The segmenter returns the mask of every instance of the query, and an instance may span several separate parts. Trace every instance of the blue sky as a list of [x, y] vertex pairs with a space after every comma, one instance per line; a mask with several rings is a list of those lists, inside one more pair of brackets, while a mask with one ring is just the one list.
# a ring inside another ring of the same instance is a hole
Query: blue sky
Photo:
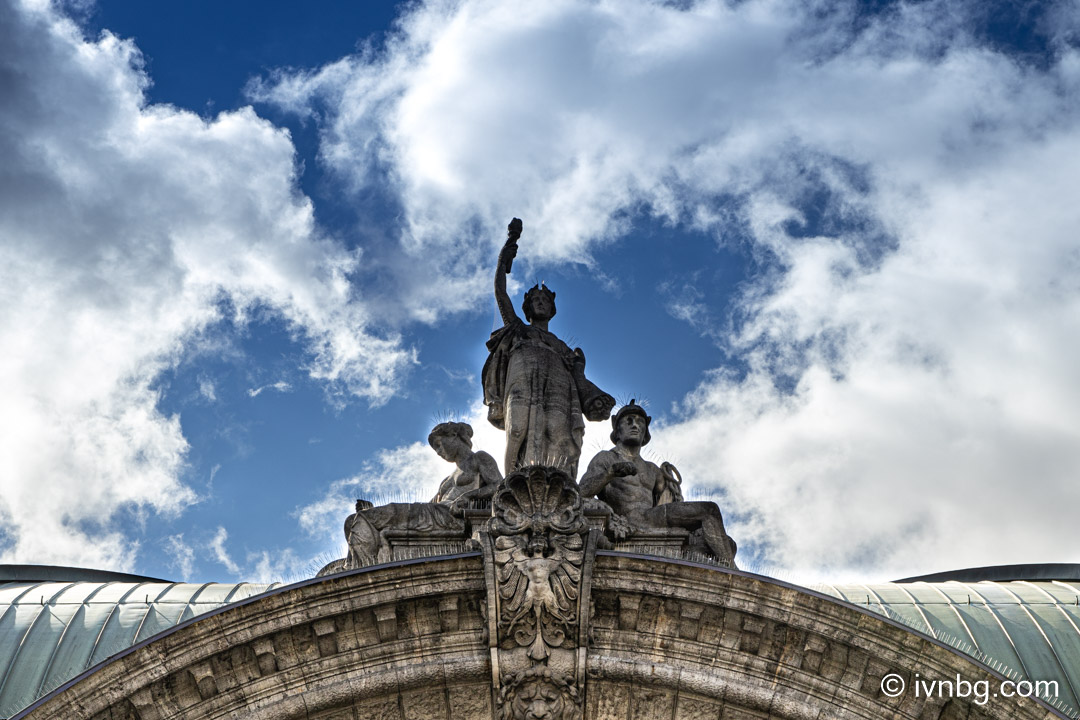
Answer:
[[[341, 523], [355, 498], [425, 498], [450, 469], [424, 443], [432, 424], [449, 417], [473, 422], [477, 444], [501, 459], [501, 437], [483, 419], [478, 375], [495, 318], [490, 280], [509, 218], [525, 221], [513, 295], [541, 279], [559, 293], [552, 330], [587, 353], [590, 377], [619, 400], [645, 399], [654, 418], [651, 456], [678, 464], [693, 495], [718, 500], [744, 563], [807, 578], [879, 578], [1006, 562], [1080, 562], [1071, 536], [1080, 488], [1080, 347], [1080, 203], [1080, 11], [1075, 2], [552, 2], [318, 3], [248, 3], [1, 0], [0, 9], [0, 332], [6, 356], [0, 364], [0, 561], [114, 568], [180, 580], [296, 579], [342, 551]], [[606, 445], [607, 426], [590, 426], [584, 459]]]

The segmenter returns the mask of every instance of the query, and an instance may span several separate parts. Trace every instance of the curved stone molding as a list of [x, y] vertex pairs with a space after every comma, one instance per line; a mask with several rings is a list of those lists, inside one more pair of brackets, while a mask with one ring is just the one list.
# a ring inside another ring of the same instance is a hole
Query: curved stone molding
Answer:
[[881, 692], [881, 678], [896, 672], [903, 680], [960, 678], [996, 687], [1004, 679], [943, 645], [875, 615], [835, 599], [750, 574], [672, 560], [600, 551], [584, 570], [591, 573], [591, 596], [580, 603], [587, 625], [586, 681], [582, 690], [561, 670], [538, 662], [511, 675], [494, 698], [484, 565], [478, 553], [374, 567], [292, 586], [210, 614], [139, 645], [47, 697], [16, 718], [32, 720], [194, 720], [239, 717], [272, 720], [501, 720], [517, 717], [568, 719], [581, 707], [587, 720], [763, 720], [767, 719], [1046, 720], [1063, 716], [1036, 701], [992, 697], [982, 706], [970, 698], [925, 698], [909, 692], [892, 699]]
[[491, 717], [489, 659], [483, 636], [485, 588], [479, 552], [429, 561], [408, 561], [305, 582], [210, 614], [144, 642], [47, 696], [20, 717], [60, 720], [189, 720], [234, 717], [286, 720], [294, 718], [354, 718], [354, 708], [365, 708], [361, 717], [446, 717], [450, 706], [460, 707], [465, 720]]

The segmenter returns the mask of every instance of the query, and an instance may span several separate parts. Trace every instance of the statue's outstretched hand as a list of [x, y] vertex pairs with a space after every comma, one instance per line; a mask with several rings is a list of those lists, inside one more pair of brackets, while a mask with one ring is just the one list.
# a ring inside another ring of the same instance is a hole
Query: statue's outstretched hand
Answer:
[[605, 393], [602, 393], [590, 401], [584, 412], [586, 418], [592, 421], [600, 421], [608, 418], [616, 403], [613, 397]]

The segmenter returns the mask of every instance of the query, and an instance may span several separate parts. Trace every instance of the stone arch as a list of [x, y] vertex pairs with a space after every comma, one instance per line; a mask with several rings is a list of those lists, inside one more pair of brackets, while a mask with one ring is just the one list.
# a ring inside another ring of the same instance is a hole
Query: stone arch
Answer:
[[[488, 592], [481, 553], [464, 554], [382, 565], [292, 585], [200, 617], [141, 643], [66, 684], [15, 717], [30, 720], [199, 720], [240, 716], [268, 720], [429, 720], [487, 720], [496, 716], [487, 621]], [[994, 685], [1005, 679], [944, 645], [889, 620], [824, 595], [748, 573], [670, 559], [601, 551], [592, 559], [584, 707], [586, 720], [733, 720], [856, 718], [909, 718], [915, 720], [1044, 719], [1062, 716], [1035, 700], [991, 698], [983, 706], [968, 698], [924, 698], [908, 692], [891, 699], [881, 691], [881, 678], [894, 673], [904, 679], [961, 677]]]

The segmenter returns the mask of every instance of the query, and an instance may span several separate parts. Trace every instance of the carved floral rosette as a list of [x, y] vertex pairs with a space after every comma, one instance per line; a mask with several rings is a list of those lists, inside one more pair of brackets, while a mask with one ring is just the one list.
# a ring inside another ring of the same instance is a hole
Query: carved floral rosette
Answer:
[[530, 466], [507, 475], [492, 499], [492, 517], [486, 529], [485, 553], [489, 582], [489, 606], [494, 600], [495, 612], [489, 614], [493, 668], [497, 687], [496, 702], [503, 720], [539, 717], [573, 720], [582, 717], [582, 695], [584, 683], [584, 649], [581, 645], [581, 599], [586, 588], [586, 557], [594, 551], [595, 539], [587, 543], [588, 530], [577, 485], [565, 472], [552, 467]]

